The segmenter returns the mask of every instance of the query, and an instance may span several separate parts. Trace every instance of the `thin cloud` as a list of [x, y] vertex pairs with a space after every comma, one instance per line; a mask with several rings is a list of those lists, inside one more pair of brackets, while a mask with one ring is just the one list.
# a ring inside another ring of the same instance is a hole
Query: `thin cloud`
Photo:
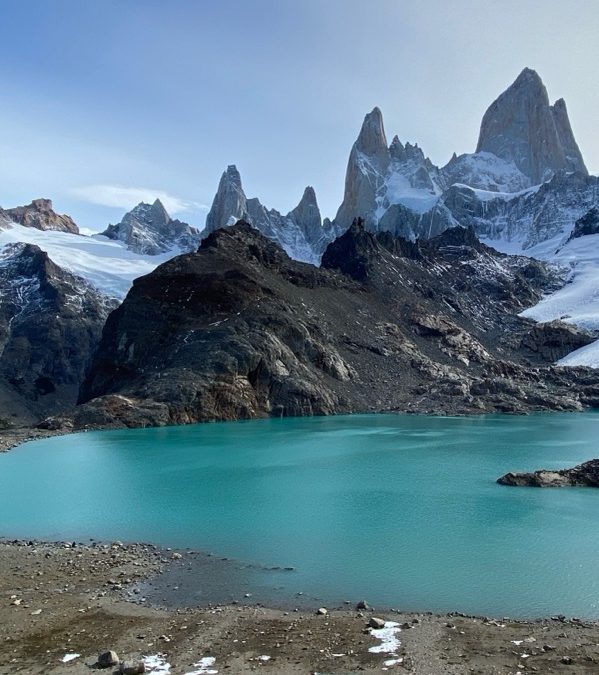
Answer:
[[141, 202], [151, 203], [158, 199], [162, 202], [167, 211], [171, 214], [210, 209], [207, 205], [183, 199], [163, 191], [140, 187], [129, 187], [117, 185], [109, 185], [101, 184], [78, 187], [71, 190], [71, 194], [85, 201], [98, 205], [125, 209], [129, 210]]

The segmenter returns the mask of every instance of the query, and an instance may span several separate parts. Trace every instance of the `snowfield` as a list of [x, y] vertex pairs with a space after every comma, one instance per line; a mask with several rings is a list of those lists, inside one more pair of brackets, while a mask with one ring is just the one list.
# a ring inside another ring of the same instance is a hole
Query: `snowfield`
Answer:
[[[591, 331], [599, 331], [599, 234], [581, 236], [567, 242], [568, 235], [563, 234], [523, 251], [521, 242], [507, 242], [499, 240], [483, 240], [486, 244], [508, 254], [521, 254], [557, 264], [568, 272], [568, 282], [559, 290], [545, 297], [536, 305], [524, 311], [520, 315], [542, 323], [558, 319]], [[559, 361], [557, 365], [599, 367], [599, 340], [571, 353]]]
[[4, 229], [0, 228], [0, 251], [8, 244], [23, 242], [36, 245], [48, 254], [51, 260], [61, 267], [85, 279], [101, 292], [112, 298], [122, 300], [131, 286], [134, 279], [149, 273], [160, 264], [180, 253], [179, 249], [155, 256], [137, 254], [130, 251], [120, 242], [112, 240], [100, 235], [86, 236], [50, 230], [44, 231], [15, 224], [12, 224]]

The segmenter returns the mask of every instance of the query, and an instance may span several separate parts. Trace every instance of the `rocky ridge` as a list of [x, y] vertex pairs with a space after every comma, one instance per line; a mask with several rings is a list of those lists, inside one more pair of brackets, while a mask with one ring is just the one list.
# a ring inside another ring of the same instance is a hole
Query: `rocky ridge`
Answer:
[[523, 342], [535, 324], [516, 315], [559, 281], [545, 265], [526, 258], [502, 255], [480, 243], [471, 230], [456, 228], [429, 242], [411, 242], [385, 233], [371, 234], [358, 222], [325, 250], [322, 269], [290, 260], [283, 250], [244, 222], [216, 231], [204, 240], [198, 252], [174, 258], [136, 282], [122, 305], [109, 316], [100, 345], [81, 390], [80, 405], [70, 413], [47, 421], [48, 428], [118, 425], [139, 426], [272, 416], [308, 415], [358, 411], [467, 412], [553, 410], [576, 410], [599, 403], [599, 373], [591, 369], [547, 367], [542, 334], [536, 336], [533, 349]]
[[200, 234], [197, 229], [181, 221], [171, 218], [160, 200], [156, 199], [152, 205], [142, 202], [124, 216], [119, 224], [109, 226], [101, 234], [109, 238], [124, 242], [131, 251], [144, 255], [156, 255], [174, 250], [185, 252], [195, 250], [200, 242]]

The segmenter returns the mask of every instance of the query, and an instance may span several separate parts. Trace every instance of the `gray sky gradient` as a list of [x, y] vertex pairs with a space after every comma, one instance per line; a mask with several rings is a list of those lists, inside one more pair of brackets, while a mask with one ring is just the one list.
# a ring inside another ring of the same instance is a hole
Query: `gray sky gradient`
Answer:
[[314, 185], [323, 215], [333, 216], [341, 200], [347, 158], [365, 113], [377, 105], [382, 109], [389, 141], [396, 132], [402, 141], [417, 142], [436, 165], [446, 163], [453, 152], [474, 152], [482, 114], [526, 65], [539, 71], [552, 100], [565, 98], [574, 132], [590, 172], [599, 173], [599, 90], [596, 71], [599, 60], [599, 1], [591, 0], [263, 0], [0, 0], [3, 38], [0, 42], [0, 206], [11, 207], [41, 196], [53, 198], [57, 210], [70, 213], [79, 224], [98, 230], [118, 220], [127, 206], [159, 195], [180, 219], [202, 226], [223, 169], [232, 162], [239, 167], [247, 196], [258, 196], [265, 205], [287, 212], [297, 204], [306, 185]]

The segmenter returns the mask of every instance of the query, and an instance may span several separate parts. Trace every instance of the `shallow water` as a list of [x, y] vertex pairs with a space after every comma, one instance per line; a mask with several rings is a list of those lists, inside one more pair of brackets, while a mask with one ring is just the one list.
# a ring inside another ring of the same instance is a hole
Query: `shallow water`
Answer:
[[88, 537], [144, 541], [203, 550], [264, 566], [294, 566], [294, 572], [278, 575], [275, 582], [291, 594], [299, 591], [331, 601], [366, 599], [372, 604], [409, 610], [460, 611], [468, 613], [532, 617], [559, 613], [599, 618], [599, 490], [580, 488], [551, 489], [513, 488], [496, 485], [495, 478], [509, 471], [567, 467], [599, 455], [599, 412], [576, 414], [542, 414], [525, 417], [495, 416], [460, 418], [382, 415], [299, 418], [87, 433], [35, 441], [0, 457], [0, 534], [4, 536], [83, 540]]

